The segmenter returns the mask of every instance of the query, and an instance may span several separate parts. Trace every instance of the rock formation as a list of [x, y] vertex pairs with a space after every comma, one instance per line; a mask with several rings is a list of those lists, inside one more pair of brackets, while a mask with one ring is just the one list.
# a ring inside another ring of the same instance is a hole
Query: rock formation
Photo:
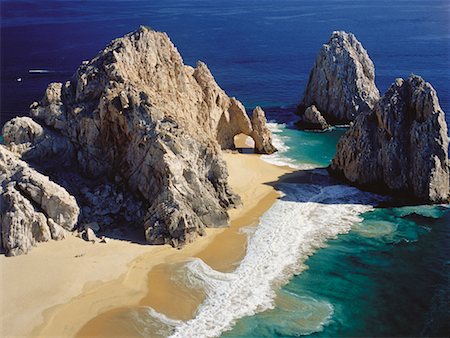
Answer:
[[73, 144], [65, 137], [37, 123], [29, 117], [18, 117], [10, 120], [3, 126], [2, 134], [9, 150], [21, 155], [22, 159], [26, 161], [33, 162], [37, 161], [40, 167], [51, 165], [66, 166], [70, 165], [75, 156]]
[[449, 187], [448, 136], [444, 113], [439, 105], [437, 94], [431, 85], [418, 76], [411, 75], [407, 80], [397, 79], [371, 111], [360, 114], [347, 132], [340, 140], [337, 146], [337, 152], [329, 169], [332, 174], [342, 177], [354, 184], [375, 191], [402, 195], [426, 202], [439, 202], [446, 201], [449, 196]]
[[[379, 93], [374, 82], [374, 66], [366, 51], [353, 34], [340, 31], [335, 31], [328, 42], [322, 46], [311, 71], [303, 98], [298, 107], [297, 113], [302, 116], [301, 125], [307, 108], [314, 105], [330, 125], [347, 124], [362, 112], [372, 109], [379, 98]], [[310, 122], [305, 117], [305, 123]]]
[[[28, 118], [18, 118], [6, 124], [4, 130], [6, 147], [38, 165], [42, 159], [60, 157], [60, 163], [69, 162], [85, 176], [94, 179], [106, 178], [126, 192], [131, 192], [142, 204], [144, 211], [142, 216], [147, 242], [154, 244], [168, 243], [178, 247], [204, 233], [204, 227], [225, 226], [228, 222], [227, 209], [239, 203], [239, 198], [231, 190], [227, 181], [227, 169], [219, 149], [234, 148], [234, 135], [244, 133], [257, 139], [260, 145], [259, 152], [272, 151], [269, 131], [260, 115], [255, 131], [242, 104], [236, 98], [231, 98], [219, 87], [205, 64], [199, 62], [196, 68], [184, 65], [180, 55], [165, 33], [157, 32], [141, 26], [137, 31], [115, 40], [90, 61], [83, 62], [70, 82], [54, 83], [49, 85], [42, 100], [31, 105], [31, 116], [42, 125]], [[83, 217], [91, 211], [92, 203], [83, 210]]]
[[331, 126], [327, 123], [325, 119], [322, 115], [318, 110], [315, 105], [311, 105], [304, 112], [302, 116], [302, 120], [297, 124], [300, 129], [309, 130], [328, 130]]
[[251, 136], [255, 142], [255, 151], [259, 153], [266, 154], [272, 154], [278, 150], [273, 146], [272, 141], [272, 132], [268, 129], [265, 114], [261, 107], [257, 106], [253, 111], [251, 121], [252, 129]]
[[48, 241], [50, 238], [59, 239], [64, 236], [64, 230], [72, 230], [78, 221], [79, 209], [75, 199], [62, 187], [51, 181], [46, 177], [30, 167], [15, 154], [0, 145], [0, 209], [1, 243], [9, 255], [15, 255], [27, 253], [36, 242]]

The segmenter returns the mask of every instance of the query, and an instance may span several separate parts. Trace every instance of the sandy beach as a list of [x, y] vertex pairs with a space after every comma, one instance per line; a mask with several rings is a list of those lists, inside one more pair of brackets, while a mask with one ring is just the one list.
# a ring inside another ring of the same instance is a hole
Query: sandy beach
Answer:
[[224, 157], [228, 165], [230, 186], [242, 197], [242, 206], [230, 211], [231, 222], [229, 228], [207, 229], [207, 235], [179, 250], [166, 246], [150, 246], [112, 239], [106, 244], [92, 244], [75, 237], [58, 242], [49, 242], [38, 245], [31, 254], [17, 257], [0, 257], [2, 301], [0, 335], [9, 337], [18, 336], [89, 336], [102, 334], [107, 335], [132, 335], [117, 320], [112, 322], [112, 318], [128, 306], [147, 305], [173, 319], [190, 319], [204, 296], [200, 293], [193, 293], [171, 283], [170, 274], [175, 265], [194, 257], [199, 257], [217, 271], [231, 271], [245, 254], [246, 236], [239, 228], [255, 224], [259, 218], [276, 200], [278, 194], [269, 182], [277, 181], [279, 177], [289, 172], [289, 168], [278, 167], [261, 160], [258, 155], [248, 154], [225, 153]]

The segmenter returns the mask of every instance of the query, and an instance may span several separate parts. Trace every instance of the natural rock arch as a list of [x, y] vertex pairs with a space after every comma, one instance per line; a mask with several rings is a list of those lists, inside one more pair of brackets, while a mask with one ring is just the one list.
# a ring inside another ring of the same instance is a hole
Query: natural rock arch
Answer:
[[250, 149], [255, 152], [255, 141], [251, 135], [249, 135], [242, 133], [240, 133], [234, 136], [234, 145], [235, 149]]
[[235, 136], [242, 134], [248, 136], [254, 141], [254, 150], [256, 153], [267, 154], [272, 154], [278, 150], [272, 145], [272, 134], [267, 125], [265, 114], [261, 107], [257, 106], [253, 111], [251, 119], [250, 120], [242, 104], [238, 101], [232, 98], [230, 107], [228, 110], [228, 114], [223, 114], [219, 122], [218, 129], [217, 139], [223, 150], [224, 149], [233, 149], [237, 148], [235, 142]]

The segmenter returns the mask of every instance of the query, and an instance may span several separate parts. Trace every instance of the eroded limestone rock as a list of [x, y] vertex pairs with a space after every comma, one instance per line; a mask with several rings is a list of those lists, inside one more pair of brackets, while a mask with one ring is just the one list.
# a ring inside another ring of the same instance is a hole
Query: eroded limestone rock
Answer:
[[74, 148], [71, 142], [65, 137], [39, 124], [29, 117], [16, 117], [7, 122], [4, 126], [2, 132], [6, 146], [9, 150], [20, 155], [23, 160], [36, 163], [41, 167], [46, 166], [68, 166], [72, 164], [75, 158]]
[[272, 132], [268, 129], [265, 114], [261, 107], [257, 106], [253, 111], [251, 120], [252, 130], [251, 136], [255, 142], [255, 150], [257, 153], [268, 154], [272, 154], [278, 150], [273, 146], [272, 141]]
[[15, 154], [0, 145], [0, 205], [1, 245], [8, 255], [17, 255], [27, 253], [35, 243], [47, 241], [51, 238], [56, 239], [62, 239], [62, 229], [72, 230], [78, 219], [79, 209], [74, 198], [64, 189], [30, 167]]
[[449, 183], [448, 142], [447, 127], [443, 111], [440, 106], [436, 92], [430, 84], [426, 82], [420, 77], [412, 75], [407, 80], [397, 79], [379, 101], [372, 111], [363, 113], [357, 117], [354, 123], [338, 143], [337, 152], [330, 167], [331, 173], [344, 178], [354, 184], [375, 191], [402, 195], [410, 198], [415, 198], [421, 201], [435, 203], [445, 201], [449, 198]]
[[[180, 55], [166, 34], [142, 26], [137, 31], [115, 40], [90, 61], [83, 62], [72, 79], [64, 83], [53, 83], [49, 85], [42, 100], [31, 105], [31, 115], [40, 125], [30, 119], [18, 118], [5, 126], [8, 136], [5, 140], [9, 149], [31, 160], [52, 156], [55, 147], [62, 144], [74, 168], [79, 168], [82, 174], [94, 180], [109, 179], [115, 186], [111, 191], [100, 195], [96, 193], [109, 185], [105, 183], [93, 190], [79, 191], [78, 197], [83, 205], [82, 219], [84, 224], [97, 220], [102, 228], [122, 212], [127, 202], [118, 199], [117, 186], [126, 194], [133, 193], [140, 209], [134, 212], [143, 224], [147, 241], [153, 244], [169, 243], [178, 247], [204, 233], [204, 227], [224, 226], [228, 224], [227, 209], [239, 203], [239, 198], [231, 190], [227, 182], [228, 172], [220, 150], [234, 147], [234, 136], [243, 133], [261, 139], [260, 152], [271, 151], [265, 120], [259, 120], [258, 131], [254, 129], [242, 103], [230, 97], [218, 86], [206, 65], [200, 61], [195, 68], [184, 65]], [[42, 182], [35, 180], [35, 176], [25, 175], [17, 185], [26, 196], [43, 207], [56, 202], [43, 193]], [[72, 219], [61, 214], [49, 215], [58, 225], [69, 230]], [[49, 231], [61, 238], [59, 229], [53, 223]], [[71, 182], [71, 190], [79, 190], [76, 183]], [[58, 182], [66, 182], [60, 176]], [[115, 201], [108, 202], [112, 195]], [[259, 129], [265, 135], [258, 135]]]
[[307, 108], [313, 105], [317, 108], [329, 124], [346, 124], [353, 120], [362, 112], [371, 110], [379, 98], [379, 92], [375, 85], [374, 79], [375, 77], [374, 66], [367, 52], [353, 34], [340, 31], [334, 31], [328, 42], [322, 46], [310, 74], [303, 98], [298, 107], [298, 114], [303, 116]]

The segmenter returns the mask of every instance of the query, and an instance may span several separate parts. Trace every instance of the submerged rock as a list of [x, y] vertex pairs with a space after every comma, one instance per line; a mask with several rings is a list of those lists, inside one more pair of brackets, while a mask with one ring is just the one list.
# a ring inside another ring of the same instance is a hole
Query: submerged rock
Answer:
[[[115, 40], [91, 60], [82, 64], [72, 79], [65, 83], [53, 83], [49, 85], [42, 100], [31, 105], [31, 115], [36, 121], [26, 118], [17, 118], [5, 125], [7, 148], [38, 165], [45, 159], [59, 166], [66, 161], [83, 175], [95, 180], [107, 177], [117, 187], [134, 194], [141, 208], [135, 213], [141, 216], [147, 241], [152, 244], [169, 243], [178, 247], [204, 233], [204, 228], [228, 225], [227, 209], [239, 203], [239, 197], [232, 192], [227, 182], [228, 174], [220, 149], [234, 148], [234, 136], [241, 133], [252, 136], [261, 142], [257, 152], [272, 152], [270, 132], [265, 125], [265, 119], [259, 119], [255, 130], [242, 104], [236, 98], [231, 98], [218, 86], [206, 65], [200, 61], [195, 68], [184, 65], [181, 56], [166, 34], [141, 26], [137, 31]], [[103, 196], [92, 195], [88, 190], [80, 193], [80, 200], [90, 200], [89, 206], [83, 207], [84, 222], [97, 221], [91, 217], [101, 214], [99, 206], [113, 214], [119, 213], [124, 205], [117, 194], [107, 193], [118, 199], [109, 205]], [[103, 215], [102, 224], [106, 223], [108, 215]], [[53, 219], [61, 225], [61, 220]]]
[[353, 34], [340, 31], [335, 31], [328, 42], [322, 46], [310, 74], [303, 98], [298, 107], [298, 113], [302, 118], [300, 125], [304, 122], [308, 124], [308, 119], [305, 115], [307, 108], [313, 105], [318, 109], [328, 123], [333, 125], [340, 124], [346, 124], [352, 121], [362, 112], [370, 110], [379, 99], [379, 92], [375, 85], [374, 65], [370, 59], [367, 52]]
[[448, 149], [449, 144], [444, 113], [439, 104], [437, 95], [432, 86], [420, 77], [413, 75], [406, 80], [397, 79], [379, 101], [372, 111], [363, 113], [357, 117], [354, 123], [340, 140], [337, 146], [337, 152], [329, 169], [332, 174], [342, 177], [354, 184], [370, 190], [400, 195], [426, 202], [436, 203], [448, 200], [449, 196], [449, 172]]

